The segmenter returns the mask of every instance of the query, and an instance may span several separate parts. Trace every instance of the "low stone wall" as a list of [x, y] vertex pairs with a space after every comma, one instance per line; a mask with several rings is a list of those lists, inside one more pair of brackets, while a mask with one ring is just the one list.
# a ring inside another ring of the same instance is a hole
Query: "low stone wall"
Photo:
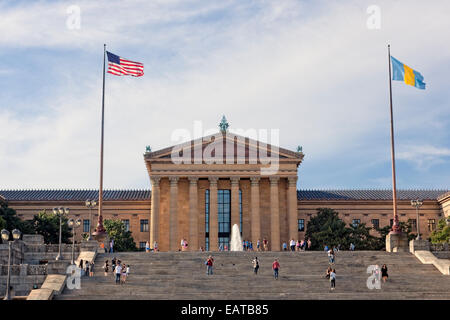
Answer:
[[[439, 246], [431, 244], [426, 240], [411, 240], [409, 244], [410, 246], [410, 252], [414, 254], [423, 264], [433, 264], [439, 271], [445, 275], [450, 275], [450, 259], [446, 258], [450, 252], [444, 250], [448, 249], [448, 246], [443, 245]], [[429, 251], [436, 248], [440, 248], [442, 251]]]
[[[10, 280], [10, 285], [13, 289], [13, 294], [16, 296], [25, 296], [29, 294], [30, 290], [32, 290], [34, 286], [40, 287], [44, 281], [47, 275], [28, 275], [24, 276], [20, 275], [11, 275]], [[4, 296], [6, 290], [7, 276], [0, 276], [0, 296]]]

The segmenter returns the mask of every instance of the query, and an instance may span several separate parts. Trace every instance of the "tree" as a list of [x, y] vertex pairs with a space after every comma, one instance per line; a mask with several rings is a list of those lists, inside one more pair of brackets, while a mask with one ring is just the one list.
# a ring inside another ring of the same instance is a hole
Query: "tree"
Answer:
[[2, 230], [6, 228], [6, 222], [0, 215], [0, 230]]
[[356, 248], [360, 250], [379, 250], [383, 248], [380, 245], [380, 238], [374, 236], [370, 234], [372, 227], [367, 227], [365, 223], [359, 223], [361, 224], [354, 225], [350, 224], [348, 230], [348, 240], [355, 245]]
[[431, 238], [431, 242], [435, 244], [440, 243], [450, 243], [450, 226], [447, 222], [445, 218], [440, 220], [439, 220], [438, 224], [437, 229], [433, 231], [430, 238]]
[[15, 229], [21, 230], [22, 234], [34, 234], [34, 229], [28, 221], [24, 221], [20, 219], [17, 215], [15, 210], [9, 207], [7, 202], [0, 200], [0, 217], [4, 222], [4, 226], [3, 228], [7, 230], [11, 232]]
[[338, 217], [338, 213], [332, 209], [328, 208], [317, 208], [317, 215], [313, 217], [308, 221], [305, 236], [306, 238], [311, 240], [311, 248], [314, 250], [319, 250], [323, 249], [325, 245], [334, 246], [340, 245], [345, 247], [349, 245], [348, 238], [349, 230], [345, 227], [345, 222]]
[[121, 220], [117, 220], [106, 219], [104, 222], [104, 226], [110, 239], [114, 239], [114, 251], [137, 251], [136, 245], [132, 236], [131, 232], [126, 230], [125, 224]]
[[[380, 235], [380, 236], [377, 241], [377, 246], [378, 250], [384, 250], [385, 248], [386, 241], [386, 237], [390, 232], [392, 228], [392, 227], [388, 225], [382, 228], [377, 228], [376, 230]], [[407, 234], [408, 240], [409, 241], [413, 239], [418, 235], [411, 233], [412, 228], [410, 223], [404, 222], [399, 222], [399, 225], [402, 232]]]
[[[35, 233], [40, 234], [44, 236], [44, 242], [48, 244], [51, 243], [59, 243], [59, 226], [60, 220], [58, 216], [52, 213], [48, 213], [44, 210], [34, 216], [32, 223], [35, 229]], [[71, 243], [70, 238], [73, 236], [67, 223], [68, 219], [64, 215], [62, 218], [62, 243]]]

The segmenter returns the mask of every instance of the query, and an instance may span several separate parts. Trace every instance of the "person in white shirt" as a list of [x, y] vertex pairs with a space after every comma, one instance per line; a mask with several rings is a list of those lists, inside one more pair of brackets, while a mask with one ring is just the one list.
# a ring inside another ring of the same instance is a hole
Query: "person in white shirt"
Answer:
[[121, 276], [122, 266], [119, 264], [118, 264], [115, 269], [116, 277], [116, 284], [120, 284]]
[[335, 269], [333, 269], [330, 274], [330, 286], [331, 284], [330, 290], [335, 290], [335, 283], [336, 277], [336, 273]]

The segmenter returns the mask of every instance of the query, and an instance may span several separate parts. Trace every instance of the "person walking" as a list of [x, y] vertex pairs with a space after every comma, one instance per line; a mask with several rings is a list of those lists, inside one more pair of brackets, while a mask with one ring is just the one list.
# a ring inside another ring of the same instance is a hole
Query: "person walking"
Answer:
[[278, 280], [280, 264], [279, 265], [278, 259], [275, 259], [272, 265], [272, 267], [274, 274], [274, 279], [277, 280]]
[[330, 289], [331, 291], [335, 290], [336, 282], [336, 272], [334, 268], [330, 273]]
[[119, 262], [115, 268], [115, 282], [116, 284], [120, 284], [121, 277], [122, 267]]
[[255, 257], [252, 261], [254, 270], [254, 274], [257, 275], [259, 268], [259, 262], [257, 257]]
[[257, 251], [261, 251], [261, 242], [259, 238], [257, 241]]
[[84, 274], [84, 272], [83, 259], [80, 259], [79, 265], [78, 266], [81, 270], [81, 276], [85, 275]]
[[90, 266], [89, 261], [86, 261], [85, 264], [85, 275], [89, 277], [90, 275]]
[[111, 239], [110, 244], [110, 251], [108, 252], [113, 253], [114, 251], [114, 239]]
[[149, 241], [146, 241], [145, 248], [145, 250], [147, 253], [150, 252], [150, 246]]
[[287, 251], [287, 243], [284, 241], [282, 245], [283, 251]]
[[310, 239], [308, 239], [307, 242], [307, 248], [306, 246], [305, 250], [310, 250], [310, 249], [312, 245], [312, 243]]
[[384, 283], [385, 282], [388, 280], [388, 270], [386, 264], [383, 264], [382, 268], [381, 269], [381, 275]]
[[207, 267], [207, 275], [212, 275], [213, 273], [213, 266], [214, 258], [213, 260], [212, 255], [211, 257], [210, 255], [205, 263]]
[[115, 272], [116, 264], [117, 261], [115, 256], [112, 260], [112, 272]]
[[327, 269], [326, 273], [325, 278], [329, 279], [330, 277], [330, 273], [331, 275], [332, 269], [330, 265]]
[[350, 251], [354, 251], [355, 250], [355, 246], [352, 242], [350, 245]]
[[329, 263], [332, 264], [334, 264], [335, 258], [335, 254], [333, 250], [334, 249], [329, 249], [331, 250], [328, 250]]
[[95, 265], [94, 261], [91, 261], [90, 266], [90, 277], [93, 277], [94, 275], [94, 269]]
[[290, 248], [292, 252], [295, 251], [296, 245], [296, 241], [293, 239], [291, 239], [290, 244]]
[[158, 250], [158, 245], [157, 241], [154, 241], [153, 248], [153, 252], [157, 252]]
[[103, 266], [105, 278], [108, 274], [109, 270], [108, 260], [106, 260], [104, 266]]
[[126, 280], [127, 275], [126, 272], [126, 267], [125, 263], [122, 264], [121, 273], [121, 284], [124, 284]]
[[268, 251], [268, 241], [265, 237], [263, 240], [263, 247], [264, 251]]

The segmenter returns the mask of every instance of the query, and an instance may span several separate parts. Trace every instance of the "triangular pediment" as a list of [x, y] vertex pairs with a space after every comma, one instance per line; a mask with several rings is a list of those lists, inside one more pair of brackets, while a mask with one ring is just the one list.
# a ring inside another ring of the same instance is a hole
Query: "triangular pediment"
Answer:
[[223, 133], [219, 132], [214, 134], [159, 150], [145, 153], [144, 156], [147, 161], [170, 159], [174, 157], [182, 157], [190, 154], [192, 157], [200, 155], [207, 158], [208, 156], [217, 157], [223, 156], [223, 158], [232, 157], [235, 159], [252, 159], [254, 158], [261, 159], [265, 157], [276, 157], [281, 160], [293, 160], [300, 163], [305, 155], [301, 152], [296, 152], [286, 149], [254, 139], [229, 132]]

